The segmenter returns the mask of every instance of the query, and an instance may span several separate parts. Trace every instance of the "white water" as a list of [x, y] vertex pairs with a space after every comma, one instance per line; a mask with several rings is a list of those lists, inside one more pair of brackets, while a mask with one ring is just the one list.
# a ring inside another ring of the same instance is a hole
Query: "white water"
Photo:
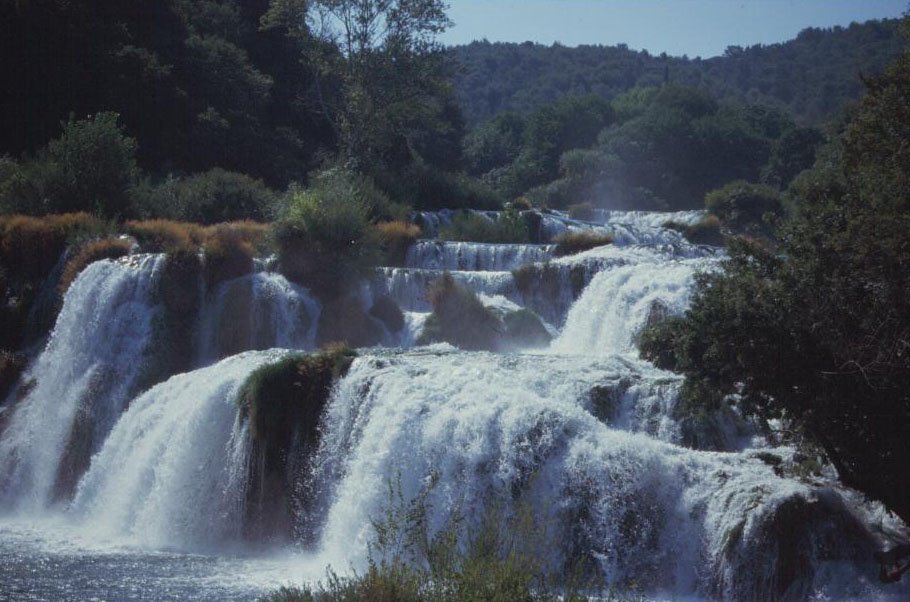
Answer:
[[93, 446], [99, 446], [129, 399], [133, 384], [142, 369], [142, 356], [150, 340], [155, 309], [150, 299], [162, 262], [162, 256], [136, 256], [125, 260], [96, 262], [84, 270], [70, 286], [55, 327], [44, 351], [24, 377], [24, 382], [34, 382], [33, 388], [12, 410], [12, 416], [0, 442], [0, 494], [6, 505], [33, 511], [47, 506], [52, 500], [52, 490], [78, 414], [88, 414], [91, 433], [83, 433], [82, 437], [91, 436]]
[[239, 419], [237, 394], [245, 379], [257, 367], [281, 358], [285, 351], [245, 352], [191, 373], [175, 376], [138, 397], [122, 416], [81, 482], [70, 510], [86, 531], [97, 537], [146, 547], [196, 549], [237, 541], [242, 527], [248, 442], [245, 427]]
[[212, 298], [202, 312], [199, 363], [203, 365], [231, 354], [250, 349], [264, 349], [279, 347], [291, 349], [310, 350], [315, 349], [315, 341], [321, 307], [305, 288], [292, 284], [282, 275], [272, 272], [258, 272], [222, 283], [212, 293]]
[[[447, 268], [487, 304], [502, 308], [530, 307], [561, 329], [549, 350], [535, 354], [468, 353], [443, 345], [408, 351], [364, 350], [332, 394], [320, 428], [321, 441], [312, 472], [293, 494], [311, 496], [297, 520], [315, 528], [317, 538], [305, 555], [262, 561], [269, 569], [225, 558], [226, 550], [244, 549], [242, 530], [249, 445], [235, 396], [251, 370], [282, 357], [282, 350], [246, 352], [159, 384], [129, 403], [115, 403], [96, 421], [107, 434], [68, 505], [46, 512], [49, 494], [66, 439], [84, 384], [75, 368], [111, 357], [131, 380], [141, 365], [155, 310], [150, 300], [158, 259], [138, 258], [138, 270], [107, 262], [89, 267], [69, 292], [55, 332], [66, 332], [67, 350], [53, 342], [30, 370], [39, 384], [17, 408], [0, 440], [1, 494], [13, 507], [31, 509], [88, 546], [119, 545], [99, 563], [96, 551], [77, 559], [43, 536], [0, 524], [0, 558], [9, 559], [9, 583], [24, 584], [28, 595], [62, 599], [60, 581], [97, 573], [99, 564], [110, 563], [112, 576], [79, 590], [87, 598], [122, 599], [132, 575], [181, 574], [192, 584], [171, 597], [163, 581], [150, 577], [137, 599], [200, 597], [217, 590], [224, 599], [246, 599], [280, 582], [310, 580], [329, 564], [341, 571], [366, 568], [374, 520], [385, 518], [390, 484], [399, 483], [405, 500], [426, 491], [430, 530], [443, 529], [459, 514], [461, 534], [480, 528], [489, 509], [533, 511], [547, 560], [555, 570], [579, 560], [591, 561], [606, 584], [635, 589], [654, 599], [908, 599], [910, 585], [879, 586], [871, 559], [881, 512], [824, 480], [813, 482], [778, 475], [750, 446], [792, 464], [794, 450], [771, 448], [728, 414], [707, 424], [718, 431], [711, 447], [736, 453], [694, 451], [680, 446], [687, 428], [676, 412], [681, 378], [635, 358], [633, 339], [657, 305], [670, 315], [686, 310], [695, 273], [716, 266], [715, 252], [686, 243], [678, 234], [659, 227], [667, 219], [689, 223], [701, 216], [613, 212], [600, 225], [547, 215], [547, 229], [599, 227], [614, 233], [618, 243], [569, 257], [548, 260], [548, 247], [422, 242], [408, 255], [409, 268], [383, 268], [361, 290], [365, 309], [380, 295], [390, 295], [405, 311], [405, 327], [387, 342], [405, 348], [413, 346], [427, 317], [426, 287]], [[210, 294], [200, 324], [198, 354], [203, 364], [235, 350], [274, 345], [311, 349], [319, 306], [277, 274], [257, 274], [229, 282]], [[519, 291], [511, 270], [532, 257], [537, 271], [529, 290]], [[45, 581], [21, 576], [44, 573], [43, 558], [63, 558]], [[119, 316], [106, 331], [83, 315]], [[452, 216], [444, 213], [423, 216], [438, 226]], [[6, 536], [27, 552], [9, 552], [2, 544]], [[907, 537], [904, 525], [890, 524], [892, 534]]]
[[525, 264], [545, 261], [553, 257], [553, 245], [535, 245], [491, 244], [427, 240], [420, 240], [409, 249], [406, 258], [406, 267], [428, 269], [456, 271], [509, 271]]

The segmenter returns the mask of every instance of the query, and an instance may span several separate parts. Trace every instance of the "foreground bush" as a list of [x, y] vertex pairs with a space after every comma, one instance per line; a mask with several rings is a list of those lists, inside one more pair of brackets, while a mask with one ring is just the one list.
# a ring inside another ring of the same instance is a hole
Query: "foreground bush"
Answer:
[[463, 212], [456, 215], [451, 224], [441, 229], [438, 237], [443, 240], [489, 243], [521, 244], [529, 242], [530, 238], [527, 224], [516, 210], [506, 210], [500, 214], [498, 219], [494, 220], [472, 212]]
[[562, 256], [575, 254], [598, 247], [614, 243], [613, 237], [608, 234], [582, 230], [580, 231], [567, 231], [557, 236], [552, 242], [556, 244], [555, 256]]
[[[366, 572], [348, 577], [339, 576], [329, 568], [326, 582], [303, 588], [283, 588], [262, 598], [261, 602], [448, 602], [476, 601], [519, 602], [581, 602], [589, 599], [582, 590], [600, 591], [594, 582], [580, 583], [580, 570], [556, 574], [547, 568], [550, 534], [530, 509], [523, 506], [510, 515], [502, 512], [496, 504], [486, 510], [474, 534], [458, 535], [459, 522], [465, 517], [452, 516], [448, 525], [434, 533], [428, 525], [427, 489], [406, 503], [400, 492], [400, 485], [390, 487], [390, 502], [384, 517], [373, 522], [376, 534]], [[592, 599], [619, 600], [612, 592]]]
[[124, 238], [105, 238], [87, 243], [79, 247], [65, 265], [58, 286], [58, 290], [61, 295], [65, 294], [69, 287], [83, 269], [92, 263], [104, 259], [114, 259], [129, 254], [133, 243], [129, 240]]

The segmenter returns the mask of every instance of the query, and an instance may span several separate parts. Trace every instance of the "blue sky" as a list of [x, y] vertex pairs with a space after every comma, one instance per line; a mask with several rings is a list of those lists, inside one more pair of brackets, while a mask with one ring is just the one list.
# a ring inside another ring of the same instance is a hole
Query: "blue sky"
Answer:
[[570, 46], [582, 44], [627, 44], [634, 49], [645, 49], [652, 53], [709, 57], [720, 54], [730, 45], [770, 44], [793, 38], [801, 30], [809, 26], [826, 27], [877, 18], [901, 16], [908, 8], [908, 0], [449, 0], [449, 14], [456, 25], [444, 34], [441, 41], [446, 44], [459, 44], [478, 39], [519, 42], [529, 40], [546, 44], [557, 42]]

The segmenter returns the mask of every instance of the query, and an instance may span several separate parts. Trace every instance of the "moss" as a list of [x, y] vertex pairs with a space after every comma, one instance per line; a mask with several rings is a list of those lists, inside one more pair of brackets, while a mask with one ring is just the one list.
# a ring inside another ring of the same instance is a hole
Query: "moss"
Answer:
[[505, 328], [505, 334], [510, 345], [522, 348], [534, 348], [545, 347], [551, 342], [552, 338], [539, 316], [530, 310], [524, 309], [508, 312], [502, 317]]
[[338, 346], [313, 354], [294, 354], [252, 372], [239, 392], [238, 399], [242, 414], [248, 424], [253, 460], [249, 463], [247, 509], [245, 531], [248, 537], [256, 539], [283, 539], [289, 535], [295, 504], [304, 503], [293, 496], [298, 475], [290, 473], [292, 468], [301, 464], [299, 454], [303, 455], [303, 463], [318, 444], [320, 415], [324, 412], [334, 383], [346, 373], [357, 354], [347, 347]]
[[385, 324], [389, 331], [394, 333], [399, 332], [404, 328], [405, 324], [404, 316], [399, 306], [391, 297], [383, 295], [377, 298], [368, 313]]
[[132, 244], [128, 239], [120, 238], [107, 238], [89, 242], [79, 247], [66, 262], [58, 286], [59, 295], [64, 295], [80, 272], [93, 262], [103, 259], [114, 259], [129, 254]]
[[568, 231], [556, 237], [553, 241], [556, 245], [555, 254], [559, 256], [572, 255], [598, 247], [611, 244], [613, 243], [613, 237], [607, 234], [590, 231]]
[[485, 307], [473, 292], [456, 282], [450, 274], [446, 273], [429, 287], [427, 296], [433, 308], [433, 312], [418, 340], [418, 344], [427, 344], [435, 342], [446, 342], [461, 348], [471, 350], [487, 350], [494, 351], [500, 348], [504, 332], [504, 327], [501, 321], [492, 311]]

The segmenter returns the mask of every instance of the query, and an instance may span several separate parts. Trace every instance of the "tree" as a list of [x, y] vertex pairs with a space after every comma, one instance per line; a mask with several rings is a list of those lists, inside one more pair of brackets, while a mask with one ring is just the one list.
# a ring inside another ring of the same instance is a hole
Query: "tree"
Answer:
[[319, 77], [317, 94], [324, 113], [339, 137], [345, 158], [352, 167], [373, 169], [376, 164], [397, 167], [410, 160], [410, 145], [415, 133], [428, 123], [443, 119], [452, 106], [446, 102], [449, 95], [440, 48], [435, 39], [450, 23], [445, 13], [446, 5], [440, 0], [273, 0], [264, 19], [265, 27], [280, 27], [301, 41], [305, 60], [315, 66]]
[[785, 418], [823, 448], [842, 481], [877, 500], [910, 523], [910, 445], [910, 270], [910, 148], [910, 53], [905, 53], [884, 75], [867, 81], [867, 92], [856, 115], [834, 149], [824, 153], [814, 169], [798, 177], [790, 193], [796, 205], [780, 232], [781, 252], [777, 256], [758, 244], [741, 241], [733, 245], [723, 272], [702, 276], [686, 317], [646, 337], [646, 355], [685, 372], [688, 403], [717, 404], [727, 394], [737, 392], [743, 410], [764, 418]]

